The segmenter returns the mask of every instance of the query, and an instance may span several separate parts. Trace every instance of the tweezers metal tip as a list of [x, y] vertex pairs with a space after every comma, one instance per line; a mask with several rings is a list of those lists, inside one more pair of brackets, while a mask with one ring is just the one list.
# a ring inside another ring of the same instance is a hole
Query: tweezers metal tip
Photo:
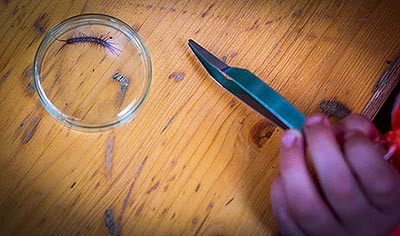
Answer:
[[194, 48], [199, 46], [194, 40], [190, 39], [189, 38], [188, 43], [189, 47], [193, 50]]

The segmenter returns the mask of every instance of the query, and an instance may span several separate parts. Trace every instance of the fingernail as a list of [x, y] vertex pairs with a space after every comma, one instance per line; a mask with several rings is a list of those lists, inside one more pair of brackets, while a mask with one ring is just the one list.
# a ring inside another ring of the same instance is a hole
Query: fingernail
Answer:
[[310, 117], [305, 121], [305, 125], [307, 126], [311, 126], [319, 124], [323, 124], [326, 125], [328, 121], [327, 120], [326, 118], [321, 115], [315, 115]]
[[289, 130], [285, 132], [281, 140], [282, 145], [286, 147], [292, 147], [295, 143], [301, 136], [301, 135], [298, 131], [294, 130]]

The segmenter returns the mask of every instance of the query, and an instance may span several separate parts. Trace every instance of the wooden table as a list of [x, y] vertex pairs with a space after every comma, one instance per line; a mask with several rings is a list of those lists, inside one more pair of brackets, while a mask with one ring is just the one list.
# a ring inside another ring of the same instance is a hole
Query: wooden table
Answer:
[[[278, 172], [278, 145], [282, 132], [229, 94], [212, 81], [188, 48], [187, 39], [192, 38], [231, 65], [249, 69], [284, 96], [307, 115], [320, 112], [319, 102], [334, 98], [345, 105], [354, 113], [361, 112], [371, 96], [374, 86], [382, 72], [400, 50], [400, 2], [395, 0], [382, 0], [290, 1], [286, 0], [256, 1], [179, 1], [53, 1], [5, 0], [0, 3], [1, 41], [0, 52], [0, 223], [1, 235], [108, 235], [104, 222], [106, 209], [111, 209], [123, 235], [278, 235], [271, 213], [269, 192], [271, 182]], [[117, 17], [136, 28], [148, 46], [153, 64], [153, 80], [149, 95], [133, 121], [121, 127], [101, 133], [84, 133], [71, 130], [61, 125], [46, 112], [34, 91], [31, 70], [35, 52], [46, 31], [59, 22], [71, 16], [89, 12], [102, 13]], [[176, 79], [177, 74], [185, 77]]]

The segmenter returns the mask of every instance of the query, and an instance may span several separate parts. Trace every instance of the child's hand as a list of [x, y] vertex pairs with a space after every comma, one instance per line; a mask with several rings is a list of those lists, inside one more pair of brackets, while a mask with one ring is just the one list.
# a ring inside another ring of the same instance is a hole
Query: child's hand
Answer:
[[[384, 151], [380, 144], [373, 142], [378, 135], [371, 123], [362, 116], [352, 115], [347, 118], [339, 125], [332, 125], [327, 118], [321, 115], [315, 115], [306, 120], [304, 128], [304, 137], [300, 132], [293, 130], [286, 131], [282, 138], [280, 158], [280, 175], [275, 179], [271, 191], [271, 195], [273, 214], [281, 233], [286, 236], [323, 236], [370, 236], [381, 236], [388, 235], [400, 222], [400, 173], [387, 161], [383, 160]], [[316, 172], [318, 183], [314, 182], [306, 165], [305, 148], [306, 146]]]

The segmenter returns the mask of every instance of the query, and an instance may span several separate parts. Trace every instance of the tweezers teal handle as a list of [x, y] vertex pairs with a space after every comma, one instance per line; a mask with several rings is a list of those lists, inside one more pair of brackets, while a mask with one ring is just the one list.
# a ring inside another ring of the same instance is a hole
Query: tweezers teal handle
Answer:
[[296, 129], [301, 130], [305, 119], [305, 116], [292, 105], [285, 99], [274, 90], [253, 74], [247, 70], [239, 68], [229, 67], [223, 71], [231, 80], [231, 81], [269, 111], [274, 116], [280, 121], [285, 124], [288, 128], [292, 128]]
[[282, 129], [292, 128], [301, 130], [305, 119], [305, 116], [281, 96], [256, 76], [247, 70], [239, 68], [231, 67], [217, 58], [198, 44], [192, 40], [189, 40], [189, 46], [202, 64], [214, 80], [246, 104], [274, 123]]

